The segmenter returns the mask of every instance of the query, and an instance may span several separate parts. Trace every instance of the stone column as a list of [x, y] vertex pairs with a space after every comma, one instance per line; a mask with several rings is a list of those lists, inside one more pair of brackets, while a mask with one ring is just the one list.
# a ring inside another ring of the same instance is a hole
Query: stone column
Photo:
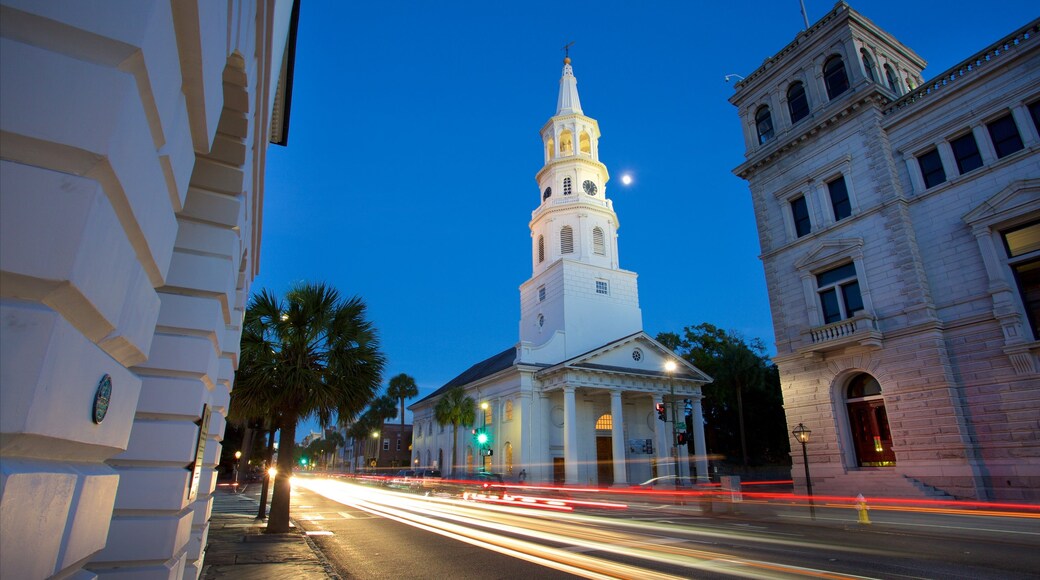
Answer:
[[695, 460], [694, 458], [698, 482], [705, 482], [709, 481], [707, 453], [704, 432], [704, 426], [702, 405], [701, 400], [703, 396], [699, 393], [692, 397], [692, 425], [694, 442]]
[[578, 482], [578, 456], [576, 426], [576, 410], [575, 387], [567, 385], [563, 387], [564, 397], [564, 450], [565, 484], [574, 484]]
[[611, 391], [610, 396], [611, 400], [612, 436], [612, 446], [614, 481], [614, 486], [627, 486], [627, 476], [626, 443], [624, 439], [623, 414], [620, 391]]

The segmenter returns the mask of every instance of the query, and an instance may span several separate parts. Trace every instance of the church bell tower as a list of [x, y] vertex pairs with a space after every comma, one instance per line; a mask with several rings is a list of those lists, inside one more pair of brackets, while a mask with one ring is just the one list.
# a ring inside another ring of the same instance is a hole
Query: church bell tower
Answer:
[[521, 288], [521, 361], [550, 364], [571, 358], [615, 340], [642, 330], [641, 312], [638, 305], [637, 274], [620, 269], [617, 242], [618, 218], [607, 195], [608, 170], [599, 160], [599, 126], [596, 120], [583, 114], [569, 56], [564, 61], [556, 112], [541, 129], [544, 166], [536, 175], [539, 199], [529, 225], [531, 231], [533, 275]]

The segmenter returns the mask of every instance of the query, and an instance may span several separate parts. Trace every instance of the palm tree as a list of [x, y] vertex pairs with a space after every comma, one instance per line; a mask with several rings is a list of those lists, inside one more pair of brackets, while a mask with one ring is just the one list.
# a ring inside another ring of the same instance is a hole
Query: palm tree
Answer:
[[447, 392], [438, 402], [435, 407], [435, 418], [440, 425], [452, 424], [453, 430], [451, 476], [454, 478], [457, 453], [457, 433], [459, 425], [471, 425], [475, 422], [476, 408], [474, 399], [466, 395], [464, 390], [460, 387], [454, 387]]
[[370, 401], [378, 389], [385, 360], [374, 327], [365, 317], [365, 305], [359, 297], [343, 300], [337, 291], [323, 284], [302, 283], [289, 290], [284, 301], [265, 289], [251, 298], [243, 324], [242, 357], [253, 365], [252, 371], [241, 378], [234, 392], [244, 391], [241, 396], [265, 396], [270, 398], [280, 436], [278, 467], [267, 532], [284, 533], [289, 531], [289, 479], [292, 473], [296, 426], [301, 418], [316, 416], [320, 424], [329, 424], [331, 417], [352, 418]]
[[406, 399], [414, 397], [418, 395], [418, 389], [414, 379], [406, 374], [402, 373], [390, 379], [387, 392], [388, 396], [396, 400], [400, 401], [400, 432], [402, 439], [404, 435], [404, 416], [405, 410], [404, 405]]
[[332, 459], [332, 469], [335, 469], [335, 462], [337, 450], [345, 444], [345, 441], [342, 434], [338, 431], [326, 431], [325, 440], [328, 445], [328, 451], [331, 455]]

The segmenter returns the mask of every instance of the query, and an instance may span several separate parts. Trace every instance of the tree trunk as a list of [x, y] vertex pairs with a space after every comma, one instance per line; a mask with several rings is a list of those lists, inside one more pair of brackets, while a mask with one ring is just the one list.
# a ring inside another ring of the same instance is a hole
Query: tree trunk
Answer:
[[234, 483], [243, 483], [243, 480], [249, 476], [249, 462], [252, 455], [253, 440], [254, 440], [256, 433], [247, 423], [243, 431], [243, 437], [242, 444], [240, 449], [241, 455], [237, 462]]
[[286, 423], [280, 428], [278, 462], [278, 470], [275, 481], [270, 513], [265, 533], [288, 533], [290, 529], [290, 479], [292, 475], [294, 444], [297, 417], [297, 413], [286, 413]]
[[454, 478], [455, 474], [457, 451], [457, 431], [458, 425], [453, 423], [453, 434], [451, 466], [451, 477]]
[[[270, 478], [266, 469], [262, 475], [262, 484], [260, 502], [257, 519], [262, 520], [266, 518], [267, 502], [269, 491]], [[274, 440], [275, 430], [273, 426], [268, 430], [268, 439], [264, 466], [267, 468], [271, 467], [274, 450]]]

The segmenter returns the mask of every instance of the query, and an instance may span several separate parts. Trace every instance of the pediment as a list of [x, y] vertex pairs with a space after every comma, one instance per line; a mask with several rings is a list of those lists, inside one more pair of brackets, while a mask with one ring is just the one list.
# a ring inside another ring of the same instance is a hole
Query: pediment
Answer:
[[[642, 331], [618, 340], [543, 370], [538, 374], [551, 374], [564, 369], [576, 369], [663, 377], [668, 376], [705, 383], [712, 381], [711, 377], [677, 355]], [[676, 362], [679, 366], [677, 370], [670, 373], [665, 371], [665, 363], [670, 360]]]
[[862, 252], [863, 238], [842, 238], [834, 240], [827, 240], [817, 243], [810, 252], [795, 262], [795, 268], [800, 269], [812, 269]]
[[972, 226], [988, 226], [1029, 211], [1040, 209], [1040, 179], [1025, 179], [1015, 181], [968, 213], [964, 215], [963, 221]]

